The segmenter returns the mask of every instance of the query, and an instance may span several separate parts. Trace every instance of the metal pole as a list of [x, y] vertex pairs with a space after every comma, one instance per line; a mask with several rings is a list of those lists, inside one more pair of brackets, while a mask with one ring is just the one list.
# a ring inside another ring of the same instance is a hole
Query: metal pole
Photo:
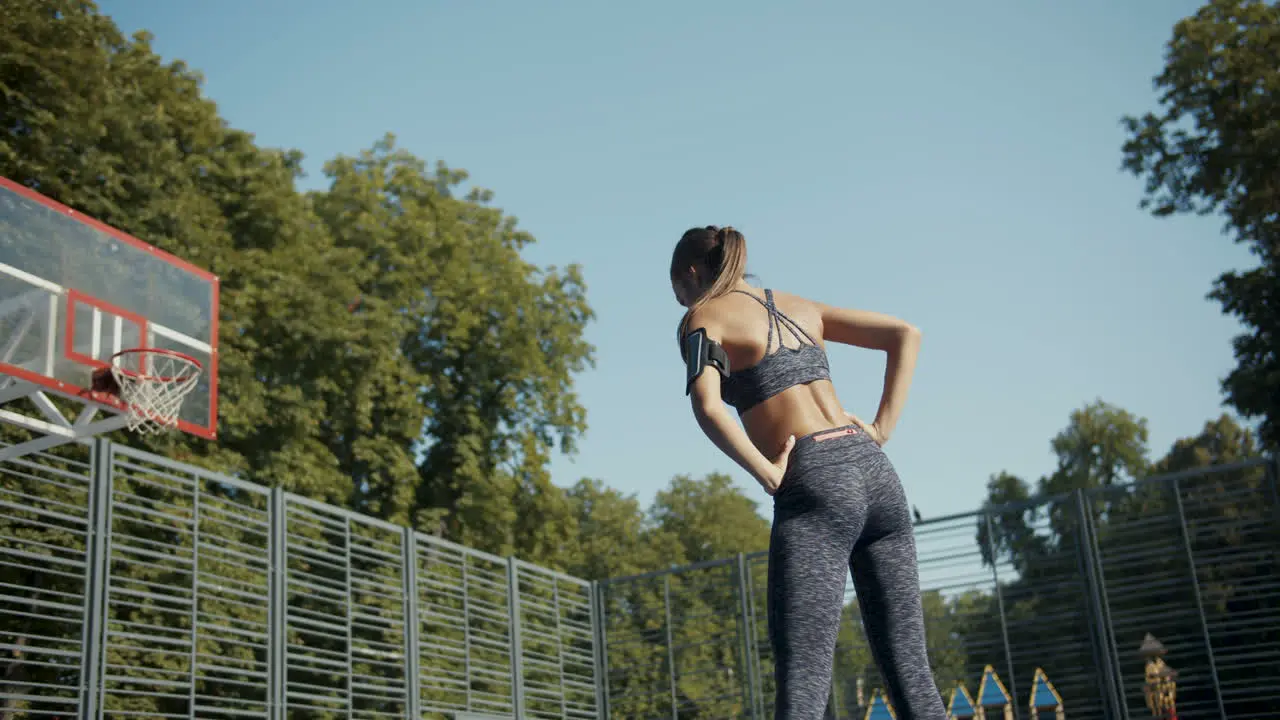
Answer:
[[1109, 596], [1106, 590], [1106, 581], [1097, 540], [1096, 526], [1091, 512], [1086, 515], [1089, 532], [1087, 545], [1095, 558], [1096, 576], [1104, 621], [1104, 625], [1110, 645], [1120, 717], [1128, 720], [1129, 716], [1124, 683], [1124, 675], [1119, 654], [1119, 646], [1115, 634], [1115, 626], [1110, 613]]
[[285, 720], [287, 709], [287, 658], [288, 648], [287, 625], [287, 588], [288, 576], [286, 496], [281, 487], [274, 487], [271, 492], [269, 504], [270, 516], [270, 562], [269, 651], [270, 658], [269, 675], [270, 698], [269, 703], [272, 720]]
[[755, 676], [754, 639], [752, 631], [746, 558], [742, 552], [737, 554], [737, 592], [739, 600], [740, 626], [740, 651], [742, 660], [739, 665], [740, 681], [744, 695], [744, 709], [749, 713], [748, 717], [757, 718], [755, 703]]
[[105, 605], [107, 558], [109, 554], [110, 507], [112, 488], [111, 472], [112, 456], [110, 441], [100, 437], [94, 439], [89, 490], [89, 515], [87, 519], [86, 576], [86, 590], [83, 605], [80, 716], [81, 720], [95, 720], [100, 717], [99, 684], [103, 651], [103, 633], [105, 626]]
[[757, 609], [755, 603], [754, 586], [748, 561], [748, 572], [746, 576], [746, 602], [748, 610], [751, 644], [752, 676], [751, 680], [754, 688], [753, 709], [757, 717], [763, 719], [765, 715], [764, 700], [759, 653], [758, 634], [756, 625]]
[[196, 688], [198, 677], [198, 665], [199, 587], [200, 506], [201, 486], [198, 479], [193, 484], [193, 504], [192, 547], [191, 606], [190, 619], [191, 625], [190, 636], [191, 646], [189, 656], [190, 665], [188, 695], [188, 720], [196, 720], [195, 708], [196, 704]]
[[[1006, 654], [1006, 671], [1008, 675], [1009, 689], [1013, 698], [1017, 697], [1016, 681], [1013, 668], [1011, 645], [1009, 639], [1007, 618], [1002, 591], [998, 575], [998, 560], [994, 543], [994, 530], [990, 514], [986, 512], [984, 517], [987, 533], [989, 554], [992, 560], [991, 564], [994, 588], [997, 602], [1003, 646]], [[1017, 711], [1015, 702], [1015, 714]]]
[[[1280, 455], [1268, 457], [1264, 467], [1265, 481], [1269, 491], [1277, 532], [1280, 532]], [[1280, 542], [1275, 546], [1280, 549]]]
[[525, 718], [524, 701], [522, 635], [521, 626], [521, 612], [518, 570], [515, 557], [510, 557], [507, 562], [508, 588], [508, 599], [510, 618], [510, 628], [512, 675], [512, 696], [515, 718], [520, 719]]
[[553, 606], [555, 614], [556, 652], [559, 680], [561, 712], [561, 717], [568, 717], [564, 665], [564, 636], [560, 603], [559, 582], [557, 578], [551, 577], [553, 600]]
[[677, 684], [675, 668], [675, 660], [672, 634], [670, 604], [670, 575], [663, 575], [664, 609], [664, 622], [668, 659], [668, 667], [671, 701], [671, 716], [674, 720], [678, 720]]
[[593, 666], [596, 677], [595, 687], [597, 704], [596, 719], [601, 720], [609, 719], [608, 702], [608, 660], [603, 589], [599, 583], [592, 581], [589, 587], [591, 595], [591, 621], [593, 633]]
[[1188, 530], [1183, 502], [1181, 496], [1179, 478], [1173, 478], [1172, 486], [1184, 548], [1191, 577], [1192, 588], [1208, 658], [1209, 668], [1220, 716], [1226, 718], [1226, 714], [1216, 662], [1199, 585], [1198, 574]]
[[355, 680], [353, 669], [354, 642], [353, 635], [353, 615], [355, 600], [355, 593], [352, 581], [352, 573], [353, 569], [351, 547], [352, 542], [351, 521], [350, 515], [343, 518], [344, 562], [346, 625], [346, 716], [349, 720], [353, 719], [354, 709]]
[[473, 678], [471, 664], [472, 650], [470, 620], [469, 583], [469, 576], [470, 556], [464, 553], [461, 555], [462, 613], [463, 648], [464, 652], [465, 704], [467, 711], [473, 710], [472, 683]]
[[418, 604], [417, 553], [417, 534], [412, 528], [406, 527], [403, 532], [402, 541], [404, 600], [405, 626], [404, 647], [405, 657], [404, 670], [406, 674], [406, 711], [409, 718], [421, 718], [420, 657], [420, 629]]
[[1106, 692], [1115, 708], [1115, 717], [1128, 717], [1123, 696], [1117, 683], [1119, 670], [1119, 665], [1114, 650], [1115, 641], [1108, 629], [1109, 622], [1104, 607], [1101, 572], [1097, 565], [1097, 559], [1093, 553], [1095, 541], [1090, 528], [1088, 507], [1082, 490], [1077, 489], [1074, 493], [1079, 521], [1079, 541], [1082, 557], [1086, 567], [1085, 577], [1090, 600], [1094, 607], [1097, 620], [1095, 631], [1099, 637], [1102, 664], [1107, 668], [1103, 674], [1106, 685]]
[[[1090, 645], [1093, 656], [1094, 667], [1101, 669], [1107, 664], [1105, 649], [1106, 639], [1100, 635], [1101, 620], [1092, 597], [1092, 582], [1089, 578], [1090, 564], [1086, 558], [1087, 553], [1084, 548], [1085, 538], [1084, 534], [1080, 533], [1077, 538], [1077, 550], [1078, 572], [1084, 583], [1084, 589], [1086, 596], [1087, 629], [1091, 640]], [[1109, 685], [1104, 671], [1101, 678], [1102, 685], [1097, 688], [1099, 696], [1105, 699], [1108, 694]]]

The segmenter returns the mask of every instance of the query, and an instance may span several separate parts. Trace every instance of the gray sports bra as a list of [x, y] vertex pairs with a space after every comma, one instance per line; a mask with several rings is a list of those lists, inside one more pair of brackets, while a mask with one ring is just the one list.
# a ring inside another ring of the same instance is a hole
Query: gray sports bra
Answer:
[[[721, 384], [722, 399], [741, 414], [769, 398], [794, 386], [830, 379], [828, 359], [823, 349], [796, 323], [777, 308], [771, 290], [765, 289], [765, 301], [743, 290], [734, 290], [762, 303], [769, 316], [769, 330], [764, 357], [752, 367], [734, 370]], [[800, 345], [794, 348], [785, 346], [781, 340], [784, 326]], [[777, 329], [778, 347], [772, 351], [775, 328]]]

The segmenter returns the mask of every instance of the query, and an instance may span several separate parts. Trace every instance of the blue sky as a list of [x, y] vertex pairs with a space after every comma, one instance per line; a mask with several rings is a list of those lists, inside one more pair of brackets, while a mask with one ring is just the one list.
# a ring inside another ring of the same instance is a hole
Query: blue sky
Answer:
[[[1153, 456], [1222, 411], [1218, 381], [1233, 365], [1229, 341], [1239, 328], [1203, 297], [1219, 272], [1251, 262], [1211, 218], [1154, 220], [1137, 208], [1141, 182], [1120, 172], [1121, 116], [1155, 107], [1151, 83], [1173, 24], [1200, 4], [1186, 0], [927, 3], [704, 1], [639, 3], [232, 0], [216, 3], [120, 0], [101, 3], [125, 31], [151, 30], [159, 52], [200, 69], [224, 116], [266, 145], [299, 148], [308, 156], [306, 188], [322, 184], [321, 163], [339, 153], [356, 153], [390, 130], [410, 151], [468, 170], [539, 242], [527, 257], [541, 264], [582, 263], [598, 318], [588, 332], [599, 366], [577, 380], [591, 427], [578, 457], [554, 462], [554, 479], [563, 486], [589, 475], [648, 501], [676, 474], [728, 471], [756, 498], [767, 498], [700, 434], [687, 406], [673, 335], [680, 313], [666, 279], [671, 247], [689, 225], [734, 224], [748, 237], [751, 270], [768, 286], [905, 317], [925, 331], [921, 358], [906, 414], [887, 449], [913, 501], [927, 517], [967, 510], [981, 502], [988, 475], [1004, 469], [1033, 480], [1053, 468], [1049, 442], [1075, 408], [1099, 397], [1149, 418]], [[838, 391], [848, 408], [870, 419], [878, 402], [884, 360], [876, 353], [837, 346], [830, 351]]]

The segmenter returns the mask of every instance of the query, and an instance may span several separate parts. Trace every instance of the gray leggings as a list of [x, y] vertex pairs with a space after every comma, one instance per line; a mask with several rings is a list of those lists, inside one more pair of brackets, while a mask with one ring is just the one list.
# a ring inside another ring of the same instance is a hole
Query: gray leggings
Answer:
[[821, 720], [830, 694], [835, 646], [842, 615], [847, 569], [851, 570], [867, 638], [898, 720], [944, 720], [945, 710], [928, 663], [914, 539], [908, 506], [898, 476], [880, 447], [858, 428], [851, 426], [800, 437], [793, 449], [782, 484], [774, 496], [775, 510], [769, 557], [768, 625], [776, 663], [776, 718], [780, 720]]

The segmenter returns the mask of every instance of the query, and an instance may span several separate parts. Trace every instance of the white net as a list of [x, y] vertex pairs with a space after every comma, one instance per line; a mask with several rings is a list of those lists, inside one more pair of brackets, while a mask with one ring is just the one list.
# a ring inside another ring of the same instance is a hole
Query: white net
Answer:
[[112, 366], [112, 374], [119, 387], [120, 398], [128, 408], [128, 429], [143, 434], [149, 434], [165, 432], [177, 427], [180, 410], [184, 399], [197, 384], [202, 368], [197, 361], [182, 354], [153, 350], [130, 350], [117, 355]]

